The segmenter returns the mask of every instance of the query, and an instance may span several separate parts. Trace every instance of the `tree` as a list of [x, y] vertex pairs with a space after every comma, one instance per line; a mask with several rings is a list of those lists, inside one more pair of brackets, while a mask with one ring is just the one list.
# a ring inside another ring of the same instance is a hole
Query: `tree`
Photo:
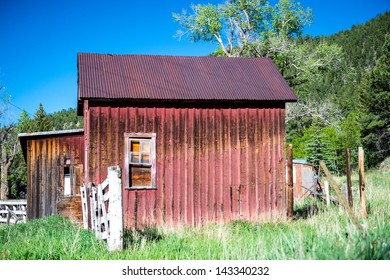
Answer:
[[52, 129], [52, 125], [50, 120], [47, 115], [41, 103], [40, 102], [39, 107], [35, 113], [33, 119], [33, 130], [36, 131], [48, 131]]
[[255, 44], [268, 40], [272, 37], [286, 38], [301, 34], [304, 25], [310, 22], [311, 16], [310, 8], [304, 11], [300, 4], [289, 0], [281, 0], [273, 7], [265, 0], [229, 0], [224, 4], [214, 5], [210, 4], [202, 5], [192, 5], [193, 14], [188, 15], [185, 9], [181, 14], [173, 13], [173, 17], [180, 25], [182, 29], [178, 30], [177, 35], [180, 37], [188, 35], [191, 41], [217, 42], [226, 56], [231, 57], [241, 56]]
[[[17, 150], [19, 146], [19, 142], [17, 140], [15, 127], [11, 124], [9, 120], [4, 120], [5, 113], [10, 110], [8, 107], [9, 103], [9, 95], [5, 94], [4, 93], [4, 97], [0, 96], [2, 101], [0, 112], [0, 116], [4, 121], [2, 124], [0, 121], [0, 199], [8, 199], [9, 193], [8, 176], [10, 167], [13, 161]], [[0, 87], [0, 93], [3, 94], [4, 87]]]
[[311, 24], [313, 14], [309, 8], [305, 9], [293, 0], [280, 0], [274, 7], [266, 0], [229, 0], [224, 4], [214, 5], [210, 4], [204, 5], [192, 5], [192, 15], [184, 11], [180, 14], [173, 13], [173, 17], [181, 27], [177, 33], [178, 37], [188, 36], [191, 41], [196, 42], [201, 41], [218, 43], [219, 48], [213, 55], [222, 55], [230, 57], [271, 57], [291, 86], [299, 85], [311, 80], [313, 75], [317, 75], [329, 68], [337, 66], [336, 60], [340, 57], [341, 49], [335, 45], [319, 44], [312, 48], [300, 43], [295, 39], [301, 35], [305, 26]]
[[28, 111], [23, 110], [19, 117], [18, 123], [17, 126], [18, 133], [27, 133], [34, 132], [34, 124], [29, 115], [27, 112]]
[[10, 168], [14, 159], [19, 146], [19, 142], [17, 138], [16, 131], [15, 127], [11, 125], [0, 129], [0, 148], [1, 152], [0, 159], [0, 170], [1, 168], [0, 177], [0, 199], [8, 199], [9, 193], [8, 177]]
[[314, 164], [315, 167], [318, 171], [319, 165], [319, 160], [323, 160], [329, 169], [333, 171], [338, 171], [336, 163], [336, 159], [334, 151], [331, 147], [331, 143], [326, 139], [326, 135], [320, 127], [313, 125], [308, 129], [307, 133], [311, 133], [305, 146], [306, 153], [308, 154], [307, 161]]
[[51, 120], [52, 125], [54, 130], [60, 130], [60, 129], [64, 130], [82, 128], [83, 126], [83, 117], [79, 116], [77, 116], [77, 110], [74, 108], [69, 108], [66, 110], [64, 109], [58, 112], [54, 112], [53, 114], [48, 115], [48, 116]]
[[388, 35], [382, 49], [382, 55], [377, 61], [376, 65], [372, 70], [363, 80], [361, 84], [359, 99], [360, 103], [360, 122], [362, 139], [362, 143], [366, 150], [366, 160], [369, 166], [375, 166], [385, 159], [386, 157], [390, 156], [390, 35]]

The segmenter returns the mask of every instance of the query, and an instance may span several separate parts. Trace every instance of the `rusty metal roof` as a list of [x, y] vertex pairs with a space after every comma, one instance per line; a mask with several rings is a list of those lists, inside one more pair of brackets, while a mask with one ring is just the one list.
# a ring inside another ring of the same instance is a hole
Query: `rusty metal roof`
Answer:
[[162, 100], [189, 100], [193, 101], [200, 100], [206, 101], [210, 100], [259, 101], [296, 101], [297, 97], [273, 63], [270, 58], [236, 58], [214, 57], [169, 56], [147, 55], [119, 55], [84, 53], [78, 53], [78, 97], [79, 105], [83, 99], [129, 99]]

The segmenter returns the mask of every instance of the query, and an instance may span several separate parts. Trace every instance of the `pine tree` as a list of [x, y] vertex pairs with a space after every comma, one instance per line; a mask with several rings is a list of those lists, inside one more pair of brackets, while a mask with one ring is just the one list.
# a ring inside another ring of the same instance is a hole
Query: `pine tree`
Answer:
[[33, 124], [34, 131], [48, 131], [52, 129], [52, 125], [49, 118], [48, 118], [46, 113], [41, 103], [40, 102], [39, 107], [35, 113], [34, 116], [33, 121], [34, 119], [34, 126]]
[[318, 133], [313, 133], [311, 137], [305, 146], [305, 150], [308, 155], [307, 161], [314, 164], [317, 171], [319, 167], [319, 161], [322, 160], [328, 166], [329, 170], [338, 172], [335, 155], [330, 146], [330, 143], [325, 139], [325, 135], [321, 133], [319, 128], [315, 129]]
[[30, 117], [28, 113], [24, 110], [23, 110], [19, 117], [18, 123], [17, 125], [17, 129], [19, 133], [27, 133], [32, 132], [34, 131], [33, 122]]
[[382, 51], [382, 55], [377, 61], [375, 66], [362, 82], [360, 92], [360, 123], [361, 127], [362, 143], [366, 151], [366, 160], [369, 166], [375, 166], [385, 159], [386, 157], [390, 156], [390, 36], [387, 36]]

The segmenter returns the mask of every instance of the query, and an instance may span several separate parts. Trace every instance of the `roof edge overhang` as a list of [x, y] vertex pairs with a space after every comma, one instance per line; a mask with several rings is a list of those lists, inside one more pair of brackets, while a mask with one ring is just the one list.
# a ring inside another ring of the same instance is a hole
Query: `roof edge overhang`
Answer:
[[23, 133], [19, 133], [18, 136], [21, 146], [24, 158], [27, 163], [27, 141], [30, 140], [59, 137], [65, 136], [82, 135], [84, 134], [84, 129], [72, 129], [70, 130], [65, 130], [47, 131], [39, 132]]
[[274, 99], [270, 100], [243, 99], [233, 100], [211, 99], [202, 99], [204, 100], [197, 99], [191, 100], [193, 99], [142, 99], [116, 98], [118, 99], [110, 98], [87, 98], [89, 99], [79, 99], [78, 102], [77, 112], [79, 116], [83, 116], [84, 102], [86, 100], [93, 106], [93, 104], [102, 106], [106, 104], [108, 105], [123, 106], [128, 106], [131, 104], [148, 107], [189, 107], [187, 106], [198, 108], [233, 108], [248, 107], [252, 108], [281, 107], [285, 107], [285, 103], [290, 103], [297, 102], [297, 99], [285, 100], [287, 99], [279, 100]]

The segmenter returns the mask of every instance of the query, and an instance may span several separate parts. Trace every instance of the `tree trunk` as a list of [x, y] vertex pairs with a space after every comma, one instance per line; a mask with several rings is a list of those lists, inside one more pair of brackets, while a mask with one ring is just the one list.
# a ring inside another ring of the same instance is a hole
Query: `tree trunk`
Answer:
[[5, 145], [1, 145], [1, 158], [0, 162], [1, 166], [0, 167], [1, 171], [0, 176], [0, 200], [3, 200], [8, 199], [8, 169], [9, 165], [7, 163], [7, 154]]
[[8, 191], [9, 193], [8, 184], [8, 169], [7, 171], [5, 167], [4, 169], [2, 166], [1, 171], [1, 181], [0, 196], [0, 200], [4, 200], [8, 199]]
[[[14, 133], [14, 130], [12, 126], [8, 127], [1, 131], [0, 140], [0, 147], [1, 151], [0, 160], [0, 200], [4, 200], [8, 199], [9, 194], [8, 177], [8, 172], [14, 159], [16, 151], [18, 147], [19, 143], [17, 137]], [[7, 151], [7, 145], [9, 149]]]

